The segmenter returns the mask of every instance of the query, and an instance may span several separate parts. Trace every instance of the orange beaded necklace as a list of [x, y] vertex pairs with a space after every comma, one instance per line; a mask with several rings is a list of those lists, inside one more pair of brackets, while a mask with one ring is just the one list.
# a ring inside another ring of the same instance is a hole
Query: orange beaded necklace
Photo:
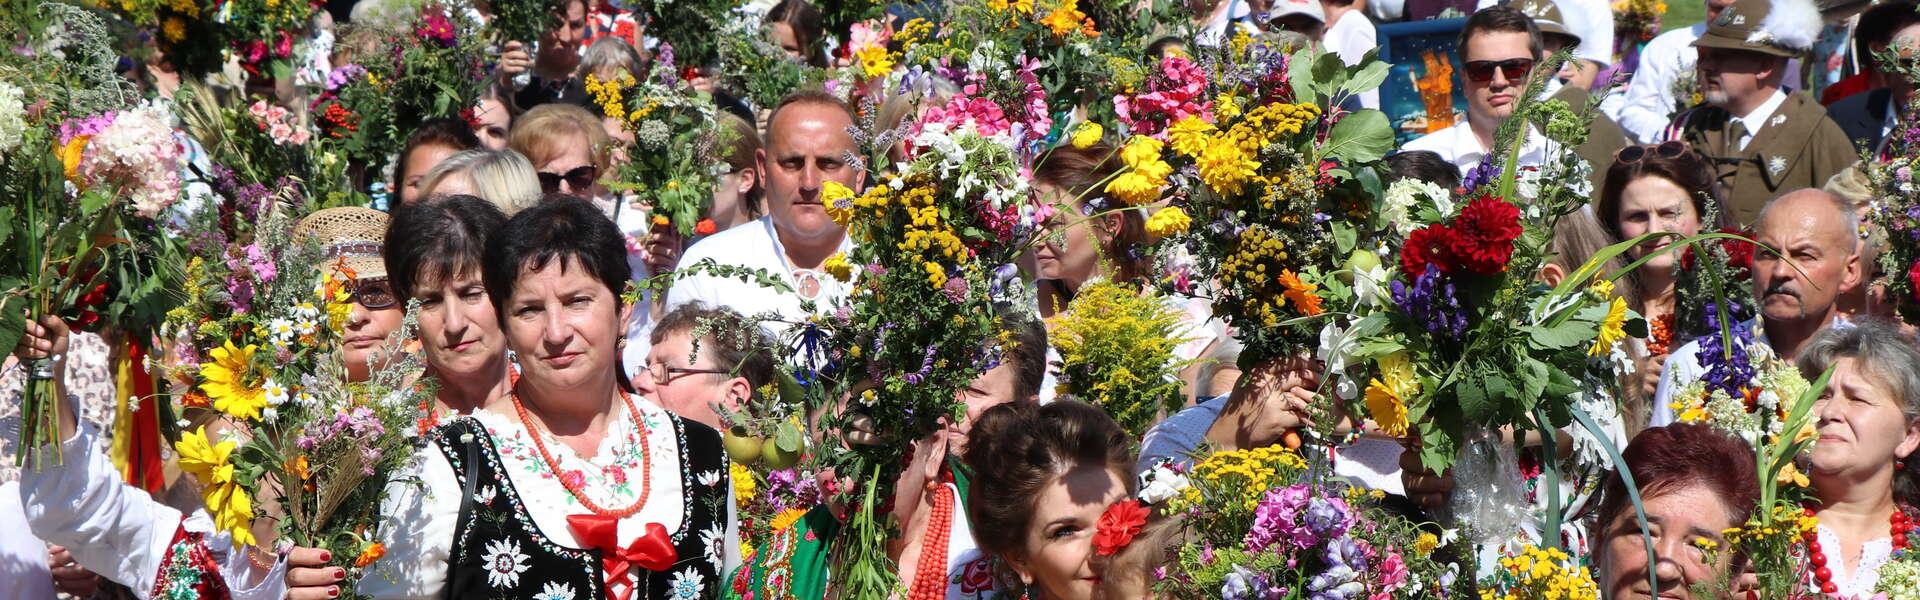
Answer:
[[561, 467], [545, 446], [540, 431], [531, 420], [518, 395], [516, 377], [515, 388], [508, 393], [520, 419], [549, 470], [578, 502], [596, 515], [615, 518], [624, 518], [638, 512], [646, 503], [650, 495], [651, 469], [651, 458], [648, 438], [650, 432], [642, 419], [639, 411], [625, 390], [618, 390], [620, 398], [628, 408], [635, 427], [639, 430], [642, 469], [641, 488], [638, 498], [633, 504], [617, 510], [604, 509], [589, 498], [582, 489], [584, 482], [563, 477]]

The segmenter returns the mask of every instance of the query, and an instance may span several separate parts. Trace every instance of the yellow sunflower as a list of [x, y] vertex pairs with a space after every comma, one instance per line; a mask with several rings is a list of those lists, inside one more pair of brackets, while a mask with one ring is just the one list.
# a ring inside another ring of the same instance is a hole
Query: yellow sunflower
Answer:
[[208, 511], [215, 521], [217, 530], [232, 532], [235, 544], [252, 544], [256, 542], [250, 530], [253, 514], [250, 495], [235, 479], [235, 466], [229, 461], [237, 442], [229, 440], [215, 444], [210, 441], [203, 427], [192, 432], [185, 433], [175, 447], [180, 468], [200, 481], [204, 487], [203, 497]]
[[258, 347], [250, 344], [243, 348], [236, 347], [229, 339], [222, 347], [213, 349], [210, 354], [214, 361], [201, 365], [199, 373], [202, 379], [201, 389], [211, 401], [215, 409], [234, 417], [248, 419], [259, 419], [266, 403], [263, 379], [251, 365], [253, 356]]
[[1597, 337], [1589, 352], [1589, 356], [1602, 356], [1609, 352], [1622, 340], [1627, 336], [1624, 327], [1628, 311], [1626, 302], [1619, 298], [1613, 298], [1607, 314], [1600, 325]]

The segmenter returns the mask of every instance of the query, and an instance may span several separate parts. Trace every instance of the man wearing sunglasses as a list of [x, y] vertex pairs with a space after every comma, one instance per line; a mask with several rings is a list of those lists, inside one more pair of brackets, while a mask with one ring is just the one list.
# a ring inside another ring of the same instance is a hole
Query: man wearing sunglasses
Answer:
[[1752, 223], [1768, 200], [1792, 189], [1821, 187], [1832, 176], [1859, 159], [1845, 132], [1827, 116], [1826, 110], [1806, 94], [1787, 94], [1781, 84], [1794, 76], [1788, 69], [1789, 61], [1811, 49], [1823, 24], [1812, 0], [1738, 0], [1709, 23], [1706, 32], [1692, 44], [1700, 52], [1695, 71], [1705, 103], [1678, 116], [1668, 131], [1667, 138], [1685, 141], [1708, 156], [1728, 212], [1742, 224]]
[[[1467, 117], [1465, 121], [1406, 143], [1404, 150], [1425, 150], [1437, 153], [1464, 173], [1478, 165], [1493, 146], [1496, 131], [1513, 113], [1543, 53], [1538, 32], [1531, 18], [1517, 8], [1510, 6], [1494, 6], [1476, 12], [1467, 20], [1460, 34], [1457, 49], [1464, 67], [1460, 71], [1467, 104]], [[1523, 166], [1539, 165], [1555, 154], [1554, 145], [1536, 128], [1530, 127], [1524, 142], [1517, 150], [1519, 164]]]

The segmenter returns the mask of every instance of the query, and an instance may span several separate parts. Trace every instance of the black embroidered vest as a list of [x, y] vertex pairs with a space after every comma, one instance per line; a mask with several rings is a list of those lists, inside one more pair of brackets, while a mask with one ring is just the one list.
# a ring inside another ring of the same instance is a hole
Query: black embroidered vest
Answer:
[[[502, 466], [500, 456], [484, 426], [469, 417], [445, 423], [430, 434], [445, 453], [462, 488], [461, 508], [450, 558], [444, 598], [524, 598], [540, 600], [605, 599], [600, 550], [565, 547], [542, 535]], [[654, 473], [655, 477], [680, 477], [685, 507], [679, 529], [670, 533], [679, 558], [673, 568], [655, 573], [634, 567], [635, 599], [688, 599], [714, 597], [721, 591], [722, 551], [708, 544], [725, 544], [726, 502], [731, 502], [728, 463], [717, 431], [670, 414], [679, 448], [681, 473]]]

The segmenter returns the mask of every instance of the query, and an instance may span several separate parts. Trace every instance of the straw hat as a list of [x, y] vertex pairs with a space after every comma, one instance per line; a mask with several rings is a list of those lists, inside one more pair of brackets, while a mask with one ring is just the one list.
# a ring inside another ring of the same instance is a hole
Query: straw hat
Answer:
[[320, 244], [326, 264], [341, 259], [347, 267], [353, 270], [357, 278], [386, 278], [387, 272], [381, 250], [389, 219], [386, 213], [366, 207], [336, 207], [317, 211], [303, 218], [295, 227], [293, 233], [296, 238], [310, 237]]

